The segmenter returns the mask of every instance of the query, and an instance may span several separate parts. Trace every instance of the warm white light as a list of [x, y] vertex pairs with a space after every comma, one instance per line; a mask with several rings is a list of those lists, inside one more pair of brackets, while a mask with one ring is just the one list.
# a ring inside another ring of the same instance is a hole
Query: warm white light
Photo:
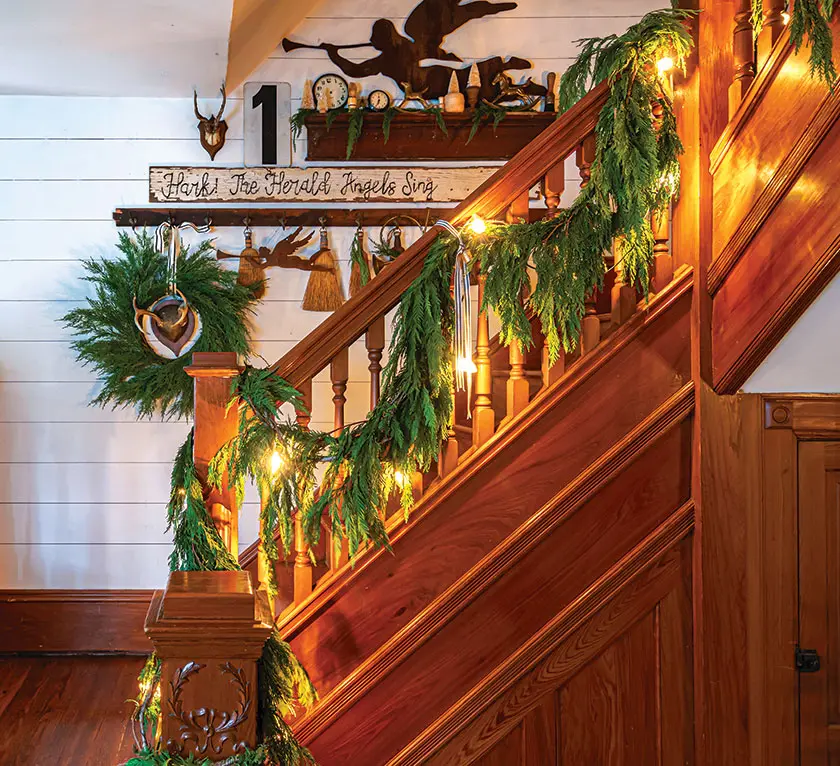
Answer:
[[790, 21], [791, 17], [789, 12], [785, 11], [782, 14], [783, 25], [788, 25]]
[[465, 357], [458, 357], [456, 360], [456, 371], [468, 374], [473, 374], [477, 372], [477, 367], [471, 358]]
[[404, 487], [408, 480], [406, 476], [400, 470], [396, 470], [394, 474], [394, 478], [395, 482], [400, 488]]
[[477, 215], [473, 215], [468, 224], [469, 228], [474, 234], [478, 235], [482, 234], [486, 232], [486, 222], [482, 218]]
[[657, 61], [657, 68], [659, 72], [664, 74], [671, 70], [674, 66], [674, 62], [671, 57], [665, 56]]
[[283, 466], [284, 462], [282, 455], [276, 450], [274, 450], [271, 456], [270, 461], [270, 470], [272, 475], [276, 475], [280, 471]]

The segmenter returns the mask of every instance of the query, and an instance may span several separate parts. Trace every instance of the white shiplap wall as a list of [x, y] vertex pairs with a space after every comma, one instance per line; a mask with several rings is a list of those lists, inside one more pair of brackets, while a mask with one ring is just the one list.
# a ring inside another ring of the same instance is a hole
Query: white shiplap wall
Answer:
[[[75, 362], [59, 317], [86, 296], [79, 260], [90, 255], [113, 254], [116, 232], [109, 218], [114, 207], [142, 203], [147, 197], [148, 164], [205, 164], [207, 159], [197, 140], [190, 99], [30, 97], [0, 97], [0, 254], [0, 588], [152, 588], [164, 584], [169, 543], [163, 529], [170, 460], [189, 427], [184, 423], [136, 422], [131, 412], [98, 410], [85, 406], [97, 382]], [[573, 39], [621, 31], [657, 4], [646, 0], [521, 0], [515, 12], [473, 22], [450, 37], [446, 45], [466, 59], [502, 52], [532, 58], [536, 80], [552, 70], [563, 71], [574, 54]], [[271, 363], [321, 321], [321, 315], [302, 312], [299, 306], [307, 276], [301, 272], [284, 270], [274, 274], [257, 322], [258, 352]], [[294, 35], [305, 41], [358, 42], [369, 38], [370, 25], [380, 14], [399, 20], [414, 6], [414, 0], [385, 0], [365, 7], [356, 0], [328, 0]], [[303, 80], [336, 69], [316, 51], [285, 54], [279, 49], [250, 79], [292, 82], [294, 109], [298, 108]], [[367, 396], [367, 359], [359, 343], [352, 351], [347, 420], [363, 418]], [[228, 140], [216, 163], [242, 164], [241, 96], [234, 94], [228, 101]], [[328, 427], [331, 416], [329, 382], [323, 374], [314, 383], [314, 423]], [[347, 280], [350, 231], [332, 231], [332, 242]], [[244, 545], [256, 536], [255, 505], [251, 502], [244, 511], [241, 534]], [[241, 231], [217, 231], [219, 245], [231, 251], [241, 248]], [[280, 230], [259, 229], [256, 240], [274, 242]], [[376, 86], [394, 90], [389, 81], [373, 79], [364, 82], [365, 92]]]

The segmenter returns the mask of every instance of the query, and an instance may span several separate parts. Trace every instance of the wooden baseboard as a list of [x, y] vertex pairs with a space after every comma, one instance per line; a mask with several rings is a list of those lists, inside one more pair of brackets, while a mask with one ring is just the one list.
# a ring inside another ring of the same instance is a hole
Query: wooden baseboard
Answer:
[[151, 651], [151, 644], [146, 637], [143, 628], [145, 617], [153, 591], [147, 590], [0, 590], [0, 653], [99, 653], [146, 654]]

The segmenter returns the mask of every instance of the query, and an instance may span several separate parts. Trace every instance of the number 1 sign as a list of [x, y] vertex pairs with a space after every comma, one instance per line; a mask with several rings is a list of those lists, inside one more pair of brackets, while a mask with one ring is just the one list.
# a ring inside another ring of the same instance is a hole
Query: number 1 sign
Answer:
[[291, 87], [289, 83], [271, 83], [249, 82], [244, 84], [244, 165], [249, 166], [290, 166], [292, 157], [290, 126], [291, 106]]

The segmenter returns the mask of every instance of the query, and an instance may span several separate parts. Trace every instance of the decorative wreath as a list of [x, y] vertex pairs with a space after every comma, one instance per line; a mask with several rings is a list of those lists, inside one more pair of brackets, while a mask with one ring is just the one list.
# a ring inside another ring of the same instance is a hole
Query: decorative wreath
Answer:
[[[183, 353], [175, 358], [162, 358], [151, 346], [147, 309], [161, 306], [167, 300], [182, 301], [182, 309], [191, 311], [191, 321], [200, 323], [197, 338], [189, 351], [232, 351], [246, 355], [250, 344], [249, 316], [253, 314], [257, 288], [262, 285], [238, 286], [236, 273], [222, 268], [216, 259], [209, 241], [203, 241], [192, 252], [186, 247], [177, 254], [177, 269], [173, 272], [167, 256], [156, 248], [152, 237], [144, 231], [133, 238], [124, 232], [120, 234], [118, 248], [122, 255], [114, 259], [89, 259], [84, 261], [85, 280], [93, 285], [94, 293], [85, 306], [70, 311], [62, 320], [75, 337], [72, 345], [80, 361], [94, 369], [102, 383], [101, 390], [91, 403], [101, 406], [121, 407], [134, 406], [141, 418], [159, 414], [166, 418], [191, 416], [193, 412], [193, 381], [183, 369], [190, 363], [191, 353]], [[173, 290], [173, 273], [177, 273], [177, 290]]]

